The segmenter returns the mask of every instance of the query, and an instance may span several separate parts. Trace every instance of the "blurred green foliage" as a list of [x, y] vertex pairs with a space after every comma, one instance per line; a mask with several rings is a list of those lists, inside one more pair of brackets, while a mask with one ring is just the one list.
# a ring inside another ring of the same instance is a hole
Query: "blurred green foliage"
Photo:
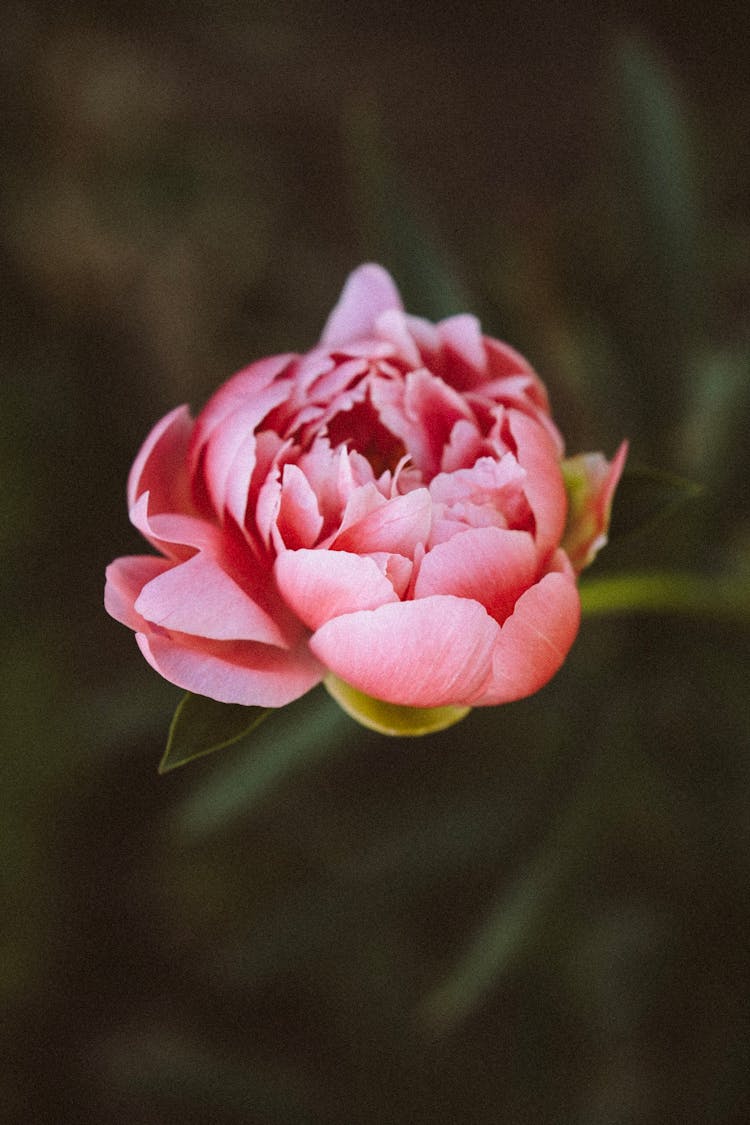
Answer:
[[[748, 579], [748, 232], [747, 85], [740, 5], [679, 26], [669, 3], [630, 12], [637, 34], [581, 8], [475, 5], [470, 16], [437, 6], [240, 5], [48, 9], [33, 0], [13, 0], [4, 19], [0, 319], [0, 471], [2, 475], [2, 882], [5, 922], [0, 949], [0, 1103], [4, 1120], [102, 1125], [441, 1122], [598, 1125], [741, 1124], [750, 1118]], [[182, 695], [154, 675], [100, 605], [104, 567], [114, 555], [144, 550], [125, 518], [124, 481], [135, 450], [155, 418], [183, 399], [198, 407], [218, 382], [253, 357], [312, 344], [349, 268], [371, 256], [392, 267], [414, 311], [430, 316], [473, 307], [489, 330], [525, 350], [546, 379], [571, 453], [631, 441], [633, 462], [652, 465], [655, 508], [683, 477], [704, 487], [671, 515], [628, 534], [625, 503], [583, 592], [590, 613], [566, 667], [538, 696], [502, 709], [476, 711], [455, 728], [420, 739], [392, 741], [358, 727], [319, 689], [233, 746], [162, 778], [157, 774], [168, 718]]]

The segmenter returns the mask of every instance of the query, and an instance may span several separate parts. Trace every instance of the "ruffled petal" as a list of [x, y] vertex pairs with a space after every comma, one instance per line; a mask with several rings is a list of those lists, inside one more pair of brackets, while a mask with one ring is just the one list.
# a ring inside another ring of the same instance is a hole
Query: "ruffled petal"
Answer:
[[152, 512], [193, 512], [190, 490], [190, 481], [187, 462], [187, 453], [193, 426], [188, 407], [183, 405], [170, 412], [154, 426], [140, 450], [130, 470], [127, 487], [128, 507], [132, 506], [143, 492], [150, 491]]
[[167, 560], [153, 556], [130, 556], [117, 559], [106, 568], [106, 582], [104, 598], [105, 609], [113, 618], [132, 629], [139, 631], [147, 629], [147, 623], [134, 607], [143, 587], [157, 577], [170, 569], [174, 564]]
[[403, 305], [396, 286], [387, 271], [377, 264], [369, 263], [359, 267], [349, 275], [339, 300], [328, 318], [321, 337], [321, 345], [331, 348], [362, 338], [375, 335], [375, 326], [379, 315], [391, 309], [402, 309]]
[[515, 409], [507, 411], [508, 424], [516, 444], [518, 462], [527, 473], [524, 490], [536, 522], [536, 543], [542, 556], [559, 545], [565, 527], [567, 508], [567, 500], [557, 448], [545, 428], [527, 415]]
[[136, 638], [143, 655], [155, 670], [170, 682], [188, 691], [223, 702], [248, 706], [281, 707], [302, 696], [322, 679], [324, 671], [304, 645], [288, 653], [268, 646], [237, 642], [214, 643], [205, 647], [194, 647], [179, 640], [152, 634], [137, 633]]
[[336, 618], [323, 625], [310, 640], [310, 648], [326, 666], [344, 681], [368, 695], [393, 703], [416, 707], [433, 707], [465, 704], [479, 693], [488, 676], [499, 628], [477, 602], [449, 596], [434, 596], [415, 601], [386, 604], [374, 610], [357, 612]]
[[478, 319], [471, 314], [461, 314], [446, 319], [438, 323], [437, 328], [442, 346], [446, 354], [443, 364], [444, 378], [457, 390], [464, 391], [477, 387], [486, 381], [488, 364], [484, 339]]
[[473, 415], [464, 398], [445, 382], [423, 367], [407, 374], [403, 383], [385, 379], [372, 380], [371, 399], [384, 426], [402, 442], [413, 462], [428, 479], [440, 470], [443, 448], [449, 442], [452, 430], [459, 420], [473, 421]]
[[290, 365], [297, 357], [292, 353], [273, 356], [257, 361], [235, 374], [214, 393], [198, 415], [190, 446], [190, 459], [192, 471], [196, 469], [202, 451], [214, 430], [237, 411], [250, 404], [272, 384]]
[[410, 492], [385, 501], [378, 508], [351, 525], [335, 538], [335, 549], [351, 551], [358, 554], [377, 552], [394, 553], [412, 557], [417, 544], [426, 542], [430, 532], [432, 520], [432, 500], [426, 488], [417, 488]]
[[500, 629], [492, 657], [492, 672], [487, 684], [473, 701], [477, 705], [494, 705], [518, 700], [535, 692], [545, 685], [560, 668], [576, 636], [580, 620], [580, 601], [570, 567], [564, 568], [564, 561], [557, 556], [556, 563], [562, 569], [547, 574], [520, 597], [513, 612]]
[[276, 544], [277, 549], [288, 548], [311, 547], [315, 544], [323, 525], [323, 520], [316, 495], [306, 477], [299, 467], [293, 464], [286, 464], [283, 469], [279, 499], [279, 508], [275, 523], [281, 542]]
[[501, 625], [512, 611], [519, 597], [535, 581], [538, 559], [532, 536], [528, 532], [501, 529], [496, 527], [482, 527], [463, 531], [447, 541], [437, 544], [423, 557], [413, 596], [420, 598], [436, 594], [449, 594], [478, 601]]
[[143, 588], [136, 602], [136, 611], [147, 621], [162, 628], [200, 637], [222, 640], [251, 640], [287, 648], [287, 642], [275, 621], [235, 583], [211, 557], [204, 553], [199, 553], [183, 563], [173, 567], [156, 577]]
[[221, 531], [214, 524], [195, 516], [169, 512], [151, 514], [151, 493], [147, 491], [141, 494], [129, 512], [131, 522], [152, 545], [166, 556], [178, 560], [183, 560], [193, 554], [195, 550], [209, 549], [218, 552], [221, 544]]
[[289, 393], [289, 386], [281, 380], [262, 390], [251, 400], [240, 405], [213, 429], [206, 443], [204, 459], [202, 463], [205, 485], [215, 511], [220, 515], [229, 509], [240, 526], [244, 523], [245, 513], [251, 480], [256, 461], [255, 450], [256, 443], [255, 432], [269, 412], [285, 400]]
[[315, 630], [330, 619], [359, 610], [368, 610], [398, 599], [393, 586], [373, 559], [341, 551], [303, 550], [280, 553], [275, 563], [275, 573], [277, 584], [286, 602], [310, 629]]

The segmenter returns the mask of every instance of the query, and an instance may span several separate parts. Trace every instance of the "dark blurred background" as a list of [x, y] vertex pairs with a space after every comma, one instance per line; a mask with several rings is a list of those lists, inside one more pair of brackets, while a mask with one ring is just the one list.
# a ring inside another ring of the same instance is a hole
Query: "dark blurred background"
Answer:
[[[747, 443], [750, 268], [750, 97], [747, 5], [613, 4], [204, 3], [48, 4], [10, 0], [1, 19], [0, 468], [2, 483], [2, 880], [5, 906], [0, 949], [0, 1121], [87, 1125], [448, 1122], [613, 1125], [750, 1121], [750, 774], [747, 695], [750, 510]], [[144, 549], [127, 521], [123, 482], [150, 425], [180, 401], [198, 408], [220, 381], [254, 357], [313, 344], [349, 269], [373, 256], [392, 268], [412, 311], [434, 316], [469, 308], [531, 358], [547, 382], [571, 452], [631, 442], [631, 460], [702, 484], [702, 495], [627, 537], [616, 535], [589, 578], [665, 567], [696, 576], [700, 596], [671, 597], [671, 612], [590, 618], [561, 674], [537, 696], [423, 740], [391, 741], [362, 731], [318, 691], [260, 729], [254, 739], [161, 778], [156, 771], [179, 691], [159, 679], [102, 607], [103, 568], [114, 556]]]

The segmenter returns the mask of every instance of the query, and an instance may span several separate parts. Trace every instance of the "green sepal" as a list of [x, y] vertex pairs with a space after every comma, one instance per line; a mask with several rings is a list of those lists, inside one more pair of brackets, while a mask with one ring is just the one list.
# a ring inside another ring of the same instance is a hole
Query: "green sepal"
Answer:
[[324, 679], [325, 688], [343, 710], [363, 726], [382, 734], [399, 737], [414, 737], [441, 731], [457, 723], [469, 713], [470, 707], [450, 706], [431, 708], [416, 708], [388, 703], [369, 696], [330, 673]]
[[272, 709], [223, 703], [188, 692], [178, 705], [171, 723], [165, 752], [158, 768], [159, 774], [164, 774], [192, 760], [228, 746], [250, 733], [270, 714]]

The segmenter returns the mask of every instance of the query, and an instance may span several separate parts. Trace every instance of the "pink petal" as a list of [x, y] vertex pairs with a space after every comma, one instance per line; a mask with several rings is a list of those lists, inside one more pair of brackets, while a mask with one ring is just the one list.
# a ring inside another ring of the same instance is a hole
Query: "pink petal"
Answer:
[[442, 320], [437, 326], [438, 333], [446, 354], [443, 367], [443, 378], [453, 387], [462, 391], [476, 387], [486, 381], [488, 364], [484, 340], [478, 318], [468, 314], [462, 314]]
[[[397, 553], [379, 552], [373, 552], [367, 556], [372, 559], [391, 584], [398, 598], [403, 598], [409, 586], [414, 569], [414, 562], [410, 559]], [[415, 558], [418, 553], [418, 548], [415, 552]]]
[[482, 437], [476, 423], [465, 419], [459, 419], [452, 428], [449, 439], [442, 451], [440, 469], [441, 473], [452, 473], [459, 469], [468, 469], [475, 463], [482, 449]]
[[282, 552], [276, 560], [275, 573], [277, 584], [286, 602], [310, 629], [315, 630], [331, 618], [361, 610], [373, 609], [380, 605], [397, 600], [392, 583], [370, 557], [354, 555], [344, 551], [298, 550]]
[[371, 398], [384, 426], [403, 442], [414, 463], [429, 478], [439, 471], [444, 447], [448, 442], [454, 425], [462, 418], [473, 422], [473, 415], [464, 398], [441, 379], [424, 368], [408, 373], [403, 384], [383, 379], [372, 380]]
[[351, 551], [358, 554], [377, 552], [386, 552], [400, 554], [408, 557], [412, 556], [417, 545], [426, 541], [429, 535], [432, 521], [432, 500], [426, 488], [418, 488], [410, 492], [387, 501], [338, 535], [334, 542], [336, 549]]
[[413, 596], [420, 598], [436, 594], [449, 594], [478, 601], [501, 624], [513, 610], [518, 598], [535, 580], [539, 559], [530, 533], [491, 527], [482, 527], [464, 531], [445, 542], [437, 544], [423, 558]]
[[512, 408], [507, 414], [510, 430], [516, 443], [518, 463], [528, 472], [524, 489], [536, 522], [536, 540], [541, 556], [559, 545], [564, 530], [567, 511], [567, 500], [557, 448], [545, 428], [527, 415]]
[[498, 626], [477, 602], [448, 596], [434, 596], [415, 601], [386, 604], [374, 610], [356, 612], [328, 621], [311, 638], [310, 647], [323, 663], [344, 681], [371, 696], [397, 704], [419, 707], [432, 707], [462, 704], [480, 692], [491, 667], [492, 653], [499, 631]]
[[287, 648], [287, 642], [273, 619], [234, 582], [209, 555], [200, 553], [156, 577], [143, 588], [135, 606], [137, 612], [150, 623], [169, 630], [217, 640], [251, 640]]
[[191, 468], [195, 470], [201, 453], [214, 430], [243, 407], [255, 401], [290, 365], [296, 357], [293, 353], [269, 357], [255, 362], [234, 375], [214, 393], [196, 419], [190, 450]]
[[147, 491], [142, 493], [130, 510], [129, 516], [132, 523], [151, 544], [169, 558], [182, 560], [190, 556], [197, 549], [210, 549], [216, 551], [220, 548], [221, 533], [219, 528], [207, 521], [195, 516], [167, 512], [151, 514], [151, 493]]
[[107, 567], [104, 600], [105, 608], [112, 617], [134, 630], [143, 630], [147, 628], [147, 624], [140, 614], [135, 611], [134, 605], [143, 587], [157, 577], [170, 569], [174, 565], [167, 560], [153, 556], [131, 556], [117, 559]]
[[321, 337], [321, 343], [330, 349], [367, 336], [374, 336], [376, 322], [381, 313], [394, 309], [403, 309], [399, 293], [390, 275], [379, 265], [371, 263], [361, 266], [349, 275], [339, 300], [328, 318]]
[[489, 362], [489, 374], [491, 379], [502, 379], [522, 373], [533, 376], [534, 381], [541, 387], [542, 385], [529, 363], [521, 354], [509, 345], [488, 336], [485, 340], [487, 357]]
[[206, 642], [206, 648], [193, 647], [167, 637], [137, 633], [136, 638], [144, 656], [154, 669], [167, 680], [186, 690], [223, 702], [241, 704], [247, 706], [281, 707], [303, 695], [322, 679], [323, 670], [305, 646], [291, 652], [284, 652], [276, 648], [240, 642]]
[[492, 658], [492, 673], [487, 685], [473, 701], [475, 705], [500, 704], [520, 699], [537, 691], [548, 682], [561, 666], [577, 634], [580, 618], [580, 602], [572, 574], [551, 571], [521, 596], [512, 614], [501, 627]]
[[181, 406], [166, 415], [151, 431], [136, 457], [129, 474], [127, 487], [128, 505], [129, 509], [144, 491], [151, 491], [151, 509], [155, 512], [173, 511], [192, 512], [193, 508], [190, 493], [190, 483], [187, 462], [187, 454], [193, 423], [187, 406]]
[[420, 351], [409, 329], [409, 319], [401, 309], [392, 308], [381, 314], [377, 321], [377, 334], [392, 344], [401, 360], [411, 368], [416, 368], [422, 365]]
[[256, 395], [254, 399], [237, 405], [237, 409], [214, 428], [207, 442], [203, 467], [205, 483], [215, 511], [220, 515], [231, 505], [232, 514], [241, 527], [244, 522], [245, 511], [253, 470], [255, 466], [255, 431], [271, 411], [289, 396], [289, 386], [285, 381], [279, 380]]
[[323, 518], [320, 512], [316, 495], [300, 468], [293, 464], [286, 464], [283, 469], [279, 502], [279, 510], [275, 522], [281, 542], [276, 544], [277, 549], [305, 547], [313, 547], [323, 526]]

